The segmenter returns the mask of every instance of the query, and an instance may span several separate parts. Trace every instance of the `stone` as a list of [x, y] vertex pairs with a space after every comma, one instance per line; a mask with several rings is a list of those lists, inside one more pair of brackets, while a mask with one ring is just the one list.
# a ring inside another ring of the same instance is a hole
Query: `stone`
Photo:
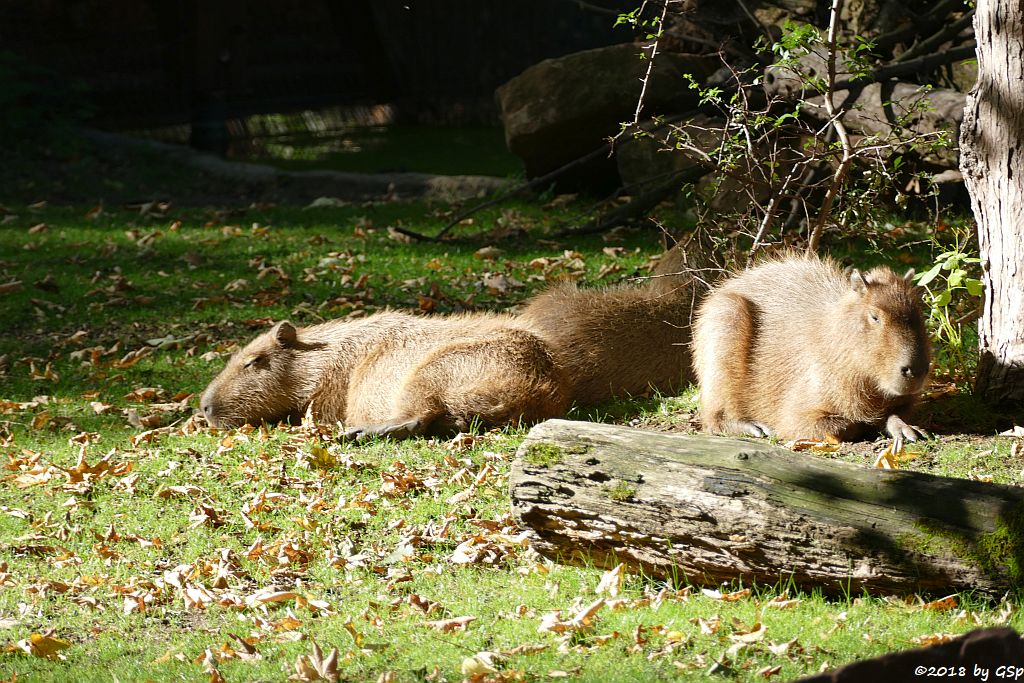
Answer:
[[[622, 44], [579, 52], [538, 63], [498, 88], [496, 96], [505, 128], [506, 142], [510, 150], [523, 160], [528, 179], [543, 176], [599, 148], [607, 139], [620, 131], [622, 122], [632, 122], [649, 62], [640, 57], [641, 48], [635, 44]], [[698, 97], [683, 75], [690, 74], [700, 83], [721, 63], [718, 57], [659, 53], [655, 58], [644, 101], [644, 115], [667, 114], [694, 108]], [[591, 163], [583, 165], [558, 181], [558, 190], [607, 190], [618, 185], [619, 180], [615, 160], [602, 155]]]

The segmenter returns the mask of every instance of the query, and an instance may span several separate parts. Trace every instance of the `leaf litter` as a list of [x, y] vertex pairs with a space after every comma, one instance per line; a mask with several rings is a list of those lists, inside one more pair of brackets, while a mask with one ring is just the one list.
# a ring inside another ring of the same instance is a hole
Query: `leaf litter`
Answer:
[[[308, 425], [284, 429], [250, 428], [219, 434], [188, 415], [190, 398], [135, 379], [154, 363], [222, 356], [233, 349], [205, 332], [168, 328], [114, 340], [91, 328], [71, 327], [54, 336], [53, 354], [7, 360], [47, 394], [73, 373], [81, 373], [101, 388], [81, 402], [93, 419], [119, 419], [129, 438], [101, 446], [99, 434], [78, 414], [68, 415], [59, 400], [0, 400], [0, 412], [28, 425], [27, 431], [0, 430], [7, 463], [0, 476], [4, 518], [19, 525], [19, 534], [0, 543], [0, 585], [18, 601], [4, 603], [0, 624], [10, 655], [59, 662], [85, 656], [89, 647], [85, 633], [37, 628], [70, 604], [90, 615], [119, 614], [146, 628], [184, 616], [239, 626], [241, 633], [202, 632], [200, 649], [164, 648], [166, 663], [186, 663], [216, 680], [252, 677], [227, 667], [258, 667], [270, 661], [293, 680], [395, 679], [391, 633], [417, 632], [462, 654], [425, 670], [424, 677], [488, 680], [576, 676], [584, 667], [581, 659], [606, 651], [681, 671], [729, 671], [751, 680], [813, 671], [836, 657], [808, 636], [792, 637], [785, 614], [806, 615], [815, 601], [779, 593], [765, 597], [745, 588], [675, 589], [627, 573], [624, 565], [577, 574], [541, 559], [503, 507], [513, 440], [499, 432], [430, 443], [430, 457], [387, 445], [364, 449], [340, 447], [327, 431]], [[335, 247], [306, 268], [279, 256], [250, 255], [245, 269], [184, 299], [199, 312], [252, 300], [265, 307], [284, 304], [297, 283], [331, 282], [339, 291], [322, 305], [293, 308], [302, 316], [360, 316], [375, 309], [376, 276], [363, 271], [362, 253]], [[601, 265], [588, 264], [583, 252], [559, 246], [553, 255], [513, 262], [513, 251], [489, 244], [465, 272], [436, 257], [424, 269], [438, 277], [408, 281], [409, 303], [428, 310], [469, 303], [478, 295], [503, 301], [540, 282], [610, 277], [622, 271], [622, 247], [607, 247]], [[537, 587], [501, 610], [503, 620], [526, 626], [515, 641], [484, 642], [492, 616], [476, 602], [438, 588], [445, 581], [465, 580], [471, 586], [490, 574]], [[941, 642], [952, 630], [1014, 620], [1015, 610], [975, 611], [947, 599], [883, 607], [903, 613], [950, 616], [899, 646]], [[142, 279], [131, 272], [104, 271], [82, 290], [94, 313], [153, 300]], [[207, 266], [205, 253], [224, 242], [278, 239], [274, 227], [264, 220], [245, 228], [221, 214], [177, 264], [191, 270]], [[124, 236], [133, 251], [154, 249], [191, 231], [161, 207], [140, 211], [147, 221], [168, 221], [163, 227], [131, 228]], [[0, 273], [15, 295], [32, 283], [38, 297], [73, 286], [47, 273], [16, 278]], [[365, 219], [351, 230], [357, 240], [400, 240], [405, 237]], [[73, 436], [66, 449], [16, 445], [27, 434]], [[154, 509], [178, 522], [159, 534], [142, 531], [152, 523], [133, 517]], [[528, 219], [508, 212], [499, 228], [517, 231]], [[820, 626], [823, 645], [853, 629]], [[325, 638], [324, 625], [341, 621], [345, 638]], [[54, 234], [53, 221], [38, 222], [33, 240]], [[37, 299], [38, 316], [50, 317], [62, 312]], [[273, 319], [261, 310], [249, 319], [254, 330]], [[806, 450], [829, 455], [835, 445], [813, 443]], [[100, 207], [93, 220], [107, 220], [111, 209]]]

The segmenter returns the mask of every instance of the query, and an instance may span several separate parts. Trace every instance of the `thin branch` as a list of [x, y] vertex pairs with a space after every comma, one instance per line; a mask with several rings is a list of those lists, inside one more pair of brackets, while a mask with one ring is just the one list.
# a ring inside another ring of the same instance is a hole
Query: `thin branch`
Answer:
[[930, 70], [947, 64], [972, 58], [976, 55], [976, 48], [973, 40], [970, 43], [933, 54], [927, 55], [911, 60], [890, 64], [876, 69], [871, 76], [872, 80], [879, 82], [902, 76]]
[[897, 44], [922, 33], [930, 27], [934, 31], [934, 27], [942, 25], [951, 11], [962, 10], [964, 6], [964, 0], [941, 0], [925, 11], [925, 16], [919, 21], [913, 21], [910, 25], [901, 27], [877, 37], [874, 41], [876, 50], [887, 50]]
[[742, 10], [750, 21], [760, 30], [767, 40], [769, 45], [774, 41], [773, 37], [770, 31], [751, 11], [743, 0], [735, 0], [737, 4]]
[[787, 195], [788, 188], [794, 179], [801, 164], [794, 164], [784, 180], [782, 185], [778, 191], [772, 195], [756, 234], [748, 255], [752, 256], [757, 252], [761, 245], [763, 239], [768, 230], [781, 202]]
[[582, 0], [564, 0], [570, 3], [577, 5], [580, 9], [604, 15], [618, 17], [621, 13], [619, 10], [602, 7]]
[[616, 208], [596, 218], [581, 226], [560, 231], [555, 236], [560, 237], [574, 235], [591, 234], [601, 232], [624, 223], [638, 215], [645, 213], [654, 207], [666, 197], [685, 183], [694, 182], [714, 169], [708, 164], [697, 164], [674, 175], [671, 180], [661, 184], [639, 196], [622, 206]]
[[[658, 30], [653, 43], [649, 46], [651, 50], [648, 60], [646, 72], [642, 80], [642, 85], [632, 123], [634, 125], [639, 123], [640, 115], [644, 102], [648, 85], [653, 68], [655, 58], [657, 54], [660, 40], [664, 32], [664, 26], [670, 0], [665, 0], [658, 24]], [[627, 128], [624, 128], [616, 137], [620, 137]]]
[[396, 227], [397, 231], [417, 240], [431, 242], [440, 241], [460, 222], [482, 210], [501, 203], [518, 194], [549, 184], [560, 176], [576, 167], [584, 164], [603, 154], [608, 154], [611, 148], [610, 142], [544, 175], [518, 185], [488, 200], [459, 213], [453, 218], [435, 235], [431, 236]]
[[840, 141], [843, 155], [832, 182], [820, 207], [818, 217], [808, 239], [807, 252], [812, 254], [817, 252], [825, 224], [831, 212], [832, 205], [848, 172], [853, 158], [852, 145], [845, 127], [840, 116], [837, 116], [833, 99], [836, 79], [837, 35], [838, 24], [844, 0], [833, 0], [827, 40], [828, 54], [828, 86], [824, 98], [825, 107]]

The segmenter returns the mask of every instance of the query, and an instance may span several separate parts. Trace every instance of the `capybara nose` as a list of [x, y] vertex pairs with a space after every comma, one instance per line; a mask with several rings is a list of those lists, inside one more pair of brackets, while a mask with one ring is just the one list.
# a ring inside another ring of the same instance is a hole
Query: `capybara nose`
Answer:
[[213, 407], [211, 402], [204, 399], [205, 400], [201, 400], [200, 408], [203, 414], [206, 419], [207, 423], [213, 426]]

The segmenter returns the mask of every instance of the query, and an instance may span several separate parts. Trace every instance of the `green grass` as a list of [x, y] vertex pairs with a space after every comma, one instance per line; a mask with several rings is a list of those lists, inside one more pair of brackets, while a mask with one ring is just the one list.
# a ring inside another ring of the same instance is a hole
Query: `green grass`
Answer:
[[[336, 209], [175, 210], [159, 218], [113, 209], [87, 219], [87, 206], [36, 209], [10, 205], [0, 229], [0, 284], [21, 281], [0, 299], [0, 514], [0, 677], [33, 680], [205, 680], [203, 658], [211, 658], [225, 680], [284, 680], [318, 642], [325, 654], [337, 647], [340, 680], [365, 681], [393, 671], [398, 680], [461, 680], [463, 661], [480, 652], [496, 652], [494, 679], [545, 680], [561, 671], [583, 681], [702, 680], [715, 668], [738, 680], [763, 680], [757, 672], [779, 665], [778, 681], [916, 644], [915, 638], [997, 624], [1024, 625], [1013, 603], [992, 605], [961, 595], [956, 610], [922, 609], [920, 601], [858, 596], [838, 600], [784, 586], [761, 586], [732, 602], [632, 574], [597, 613], [591, 628], [559, 634], [538, 629], [560, 610], [562, 623], [596, 600], [602, 570], [554, 565], [522, 545], [509, 517], [509, 462], [525, 431], [507, 430], [485, 434], [465, 449], [427, 440], [343, 447], [294, 428], [222, 433], [185, 428], [199, 391], [220, 368], [226, 353], [274, 320], [287, 317], [298, 324], [395, 307], [443, 312], [512, 308], [550, 280], [577, 275], [587, 284], [612, 283], [635, 273], [658, 248], [653, 235], [626, 232], [610, 243], [594, 238], [548, 243], [550, 228], [568, 215], [523, 204], [482, 213], [461, 233], [480, 232], [495, 224], [523, 226], [531, 237], [410, 245], [393, 239], [386, 228], [401, 224], [430, 234], [440, 228], [451, 210], [446, 206], [383, 204]], [[908, 467], [958, 476], [992, 476], [997, 482], [1020, 483], [1023, 464], [1012, 460], [1007, 439], [966, 436], [927, 442]], [[685, 427], [696, 401], [692, 390], [682, 396], [637, 398], [571, 414], [572, 418]], [[128, 409], [164, 430], [132, 444], [145, 430], [129, 425]], [[446, 631], [427, 622], [475, 616], [464, 628]], [[22, 650], [35, 633], [38, 655], [66, 643], [52, 660]], [[162, 390], [154, 399], [128, 395], [143, 386]], [[485, 245], [502, 250], [493, 261], [474, 254]], [[786, 592], [796, 602], [779, 609], [771, 601]], [[282, 592], [281, 600], [263, 604], [258, 596]], [[247, 658], [235, 636], [256, 652]], [[88, 468], [75, 470], [82, 452]]]

